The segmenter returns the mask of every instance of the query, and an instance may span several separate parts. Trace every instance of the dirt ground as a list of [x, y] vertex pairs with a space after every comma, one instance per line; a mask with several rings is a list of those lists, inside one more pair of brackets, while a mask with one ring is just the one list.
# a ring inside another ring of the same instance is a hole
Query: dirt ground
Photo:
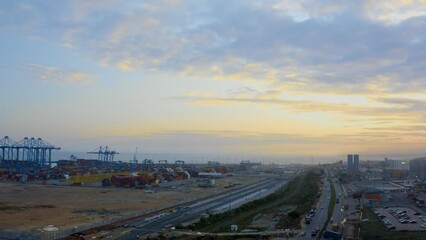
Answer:
[[48, 225], [54, 225], [62, 229], [72, 228], [74, 226], [80, 225], [88, 223], [93, 223], [102, 219], [118, 216], [128, 215], [133, 212], [158, 208], [167, 205], [177, 205], [232, 189], [241, 187], [241, 185], [237, 185], [231, 188], [225, 188], [225, 186], [231, 186], [238, 182], [244, 185], [256, 182], [260, 180], [252, 177], [235, 177], [235, 176], [216, 180], [215, 187], [205, 188], [198, 187], [194, 179], [183, 186], [179, 186], [175, 189], [157, 189], [156, 193], [147, 193], [143, 190], [135, 189], [107, 188], [59, 186], [0, 182], [0, 230], [7, 230], [30, 231], [42, 228]]

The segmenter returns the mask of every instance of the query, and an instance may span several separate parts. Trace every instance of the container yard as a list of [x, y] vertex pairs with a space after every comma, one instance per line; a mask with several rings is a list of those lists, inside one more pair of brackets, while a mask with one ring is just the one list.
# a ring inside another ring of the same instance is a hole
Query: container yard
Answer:
[[144, 159], [140, 164], [135, 157], [127, 162], [119, 161], [114, 161], [114, 156], [120, 153], [116, 151], [112, 150], [107, 146], [101, 146], [87, 153], [97, 155], [97, 159], [81, 159], [75, 156], [70, 156], [70, 159], [52, 161], [51, 153], [55, 150], [60, 150], [60, 148], [46, 142], [40, 138], [25, 138], [20, 141], [15, 141], [6, 135], [0, 142], [0, 180], [5, 181], [26, 182], [58, 185], [119, 187], [128, 188], [143, 188], [153, 186], [160, 186], [166, 183], [188, 180], [192, 177], [198, 177], [198, 172], [210, 172], [223, 174], [234, 170], [239, 166], [225, 166], [221, 165], [216, 162], [210, 162], [204, 165], [187, 164], [182, 160], [177, 160], [171, 163], [166, 160], [158, 160], [156, 164], [154, 160], [148, 159]]

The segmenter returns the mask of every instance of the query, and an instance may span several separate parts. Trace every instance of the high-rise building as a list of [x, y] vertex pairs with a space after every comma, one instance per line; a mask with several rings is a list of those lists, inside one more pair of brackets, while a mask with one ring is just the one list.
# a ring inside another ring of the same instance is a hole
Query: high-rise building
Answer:
[[348, 173], [355, 173], [359, 172], [359, 155], [357, 154], [351, 155], [353, 154], [349, 154], [348, 156], [347, 154], [347, 169]]
[[359, 172], [359, 156], [358, 154], [354, 154], [353, 157], [353, 172]]
[[347, 155], [347, 171], [350, 173], [354, 172], [353, 171], [353, 156], [354, 155], [351, 154]]

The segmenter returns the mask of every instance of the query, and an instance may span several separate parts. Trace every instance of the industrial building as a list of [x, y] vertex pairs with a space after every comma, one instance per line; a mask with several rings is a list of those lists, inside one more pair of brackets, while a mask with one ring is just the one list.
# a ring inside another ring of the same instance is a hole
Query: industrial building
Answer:
[[403, 160], [394, 160], [386, 158], [385, 157], [384, 164], [384, 176], [390, 178], [404, 178], [408, 176], [409, 170], [409, 166], [407, 162]]

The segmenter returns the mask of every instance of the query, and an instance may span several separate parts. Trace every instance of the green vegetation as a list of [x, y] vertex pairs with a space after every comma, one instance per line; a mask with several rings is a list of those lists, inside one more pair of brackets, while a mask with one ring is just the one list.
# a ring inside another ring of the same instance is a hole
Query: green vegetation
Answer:
[[39, 205], [21, 206], [7, 205], [4, 203], [0, 203], [0, 211], [17, 211], [29, 209], [33, 209], [48, 208], [55, 208], [55, 206], [53, 205], [49, 205], [43, 204]]
[[364, 218], [368, 218], [369, 222], [359, 224], [361, 228], [361, 237], [366, 240], [372, 239], [389, 240], [395, 240], [416, 239], [424, 239], [424, 236], [426, 236], [426, 231], [412, 231], [408, 232], [390, 231], [370, 208], [364, 208], [362, 214]]
[[221, 232], [230, 230], [229, 226], [232, 224], [238, 224], [240, 229], [243, 229], [252, 222], [253, 217], [261, 213], [271, 212], [273, 209], [277, 209], [283, 206], [295, 206], [296, 208], [286, 216], [281, 219], [277, 226], [279, 228], [297, 227], [299, 225], [302, 215], [309, 210], [315, 201], [315, 196], [319, 188], [318, 186], [319, 172], [312, 170], [310, 170], [302, 175], [298, 176], [274, 193], [269, 195], [264, 198], [249, 202], [233, 210], [218, 214], [211, 215], [207, 218], [201, 218], [199, 222], [195, 223], [189, 227], [191, 230], [210, 231], [212, 232], [217, 231]]
[[301, 218], [304, 216], [304, 213], [308, 212], [314, 204], [316, 200], [316, 194], [319, 190], [318, 182], [319, 178], [319, 174], [313, 172], [309, 172], [301, 181], [303, 186], [299, 189], [304, 189], [301, 191], [299, 193], [283, 202], [283, 204], [296, 206], [296, 209], [291, 212], [287, 214], [287, 216], [281, 219], [277, 226], [277, 227], [282, 228], [294, 228], [299, 226]]
[[88, 215], [95, 214], [102, 215], [115, 214], [119, 213], [117, 211], [113, 211], [103, 208], [101, 209], [84, 209], [74, 210], [73, 213], [88, 214]]

